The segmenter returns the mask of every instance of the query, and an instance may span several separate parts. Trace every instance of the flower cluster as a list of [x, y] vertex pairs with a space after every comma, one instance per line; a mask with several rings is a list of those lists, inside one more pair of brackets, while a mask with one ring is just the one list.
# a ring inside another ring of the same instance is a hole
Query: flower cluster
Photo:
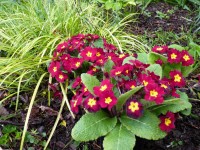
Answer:
[[179, 51], [177, 49], [169, 48], [166, 46], [154, 46], [152, 49], [153, 52], [159, 53], [165, 55], [167, 55], [167, 61], [171, 64], [175, 63], [176, 64], [181, 63], [183, 67], [184, 66], [188, 66], [193, 64], [194, 63], [194, 59], [193, 58], [188, 52], [188, 51], [185, 50]]
[[[104, 39], [100, 38], [98, 35], [86, 34], [88, 35], [79, 34], [74, 36], [68, 40], [58, 45], [53, 55], [52, 61], [48, 68], [49, 73], [59, 82], [65, 82], [67, 79], [71, 84], [72, 90], [74, 95], [71, 98], [70, 103], [73, 113], [78, 114], [82, 108], [90, 112], [96, 112], [102, 109], [106, 109], [112, 114], [119, 115], [124, 111], [116, 112], [115, 104], [117, 106], [119, 96], [139, 86], [143, 87], [142, 89], [128, 99], [122, 109], [126, 111], [127, 116], [134, 118], [140, 118], [145, 110], [141, 99], [154, 102], [158, 105], [162, 104], [169, 95], [176, 97], [180, 97], [176, 92], [176, 88], [185, 86], [185, 80], [180, 70], [175, 69], [170, 71], [168, 76], [161, 77], [148, 70], [150, 64], [146, 64], [138, 60], [136, 54], [117, 53], [117, 49], [114, 45], [110, 44]], [[186, 50], [180, 51], [175, 49], [171, 49], [166, 46], [155, 46], [151, 51], [167, 56], [167, 63], [171, 64], [175, 63], [179, 63], [183, 66], [187, 66], [192, 65], [194, 61], [191, 55]], [[100, 85], [93, 87], [93, 93], [91, 93], [83, 83], [80, 76], [82, 72], [92, 75], [97, 76], [100, 81]], [[174, 118], [172, 113], [167, 113], [167, 115], [161, 117], [161, 121], [160, 128], [167, 132], [174, 127]], [[162, 66], [164, 62], [160, 58], [155, 62]], [[134, 58], [124, 64], [124, 60], [129, 57]], [[110, 69], [106, 69], [108, 62], [112, 62]]]

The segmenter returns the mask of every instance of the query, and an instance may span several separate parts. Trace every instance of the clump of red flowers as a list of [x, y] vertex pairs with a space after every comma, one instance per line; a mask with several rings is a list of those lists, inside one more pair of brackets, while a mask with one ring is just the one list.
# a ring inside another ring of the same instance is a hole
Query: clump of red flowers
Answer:
[[[141, 100], [142, 99], [146, 100], [147, 102], [152, 101], [159, 105], [163, 103], [167, 96], [171, 95], [175, 97], [180, 97], [176, 92], [176, 87], [181, 87], [185, 86], [185, 80], [180, 70], [175, 69], [170, 71], [168, 76], [160, 77], [153, 72], [148, 71], [147, 69], [150, 65], [137, 60], [137, 55], [132, 55], [124, 53], [118, 53], [117, 49], [114, 45], [110, 44], [104, 39], [100, 38], [98, 35], [88, 34], [85, 35], [79, 34], [70, 38], [70, 39], [59, 44], [54, 52], [52, 60], [49, 65], [48, 70], [52, 77], [54, 77], [56, 81], [62, 83], [68, 81], [71, 86], [71, 95], [70, 103], [73, 113], [77, 114], [84, 109], [89, 112], [96, 112], [102, 109], [109, 111], [113, 115], [120, 115], [125, 109], [128, 116], [135, 119], [140, 118], [145, 110]], [[194, 59], [186, 50], [180, 51], [163, 46], [154, 46], [152, 51], [167, 57], [167, 63], [172, 64], [180, 64], [183, 66], [188, 66], [194, 64]], [[94, 93], [91, 93], [83, 83], [80, 77], [81, 73], [85, 73], [96, 76], [100, 81], [100, 85], [93, 88]], [[125, 102], [124, 106], [120, 112], [116, 112], [116, 104], [118, 103], [118, 99], [120, 95], [132, 90], [139, 86], [144, 86], [141, 90], [131, 97]], [[160, 128], [164, 131], [168, 132], [174, 128], [174, 114], [169, 111], [166, 115], [161, 117], [161, 121]], [[160, 58], [155, 62], [161, 66], [165, 63]], [[135, 58], [125, 63], [124, 60], [130, 56]], [[106, 65], [111, 62], [112, 66], [108, 70]], [[56, 89], [57, 95], [62, 95], [57, 93]]]

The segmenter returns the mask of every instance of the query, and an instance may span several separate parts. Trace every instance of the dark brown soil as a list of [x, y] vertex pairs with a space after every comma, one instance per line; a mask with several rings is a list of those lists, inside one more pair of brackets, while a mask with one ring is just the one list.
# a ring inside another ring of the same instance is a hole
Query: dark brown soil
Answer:
[[179, 33], [183, 31], [188, 31], [192, 22], [193, 17], [194, 17], [189, 11], [172, 6], [166, 3], [159, 2], [157, 3], [151, 3], [143, 13], [139, 15], [138, 22], [132, 26], [130, 27], [132, 28], [131, 31], [135, 34], [142, 34], [150, 32], [154, 32], [160, 30], [170, 32]]

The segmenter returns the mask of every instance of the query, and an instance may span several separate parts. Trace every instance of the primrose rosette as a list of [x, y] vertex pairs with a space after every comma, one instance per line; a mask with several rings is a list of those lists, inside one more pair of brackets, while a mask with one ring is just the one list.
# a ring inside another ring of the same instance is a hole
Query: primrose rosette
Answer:
[[114, 45], [108, 43], [105, 39], [93, 34], [79, 34], [59, 44], [53, 54], [53, 58], [49, 65], [48, 70], [54, 82], [49, 84], [53, 92], [55, 98], [62, 99], [66, 93], [62, 93], [58, 85], [66, 83], [67, 95], [70, 106], [70, 112], [74, 115], [78, 114], [82, 116], [72, 130], [72, 136], [75, 141], [87, 141], [94, 140], [100, 137], [104, 137], [103, 146], [105, 150], [130, 150], [134, 147], [136, 140], [135, 136], [151, 140], [157, 140], [166, 136], [168, 132], [175, 128], [175, 121], [179, 112], [184, 112], [191, 109], [191, 105], [186, 94], [178, 90], [186, 85], [185, 77], [190, 73], [194, 60], [192, 56], [185, 50], [180, 51], [169, 46], [157, 46], [153, 47], [151, 52], [142, 56], [146, 56], [145, 60], [140, 57], [141, 53], [135, 54], [119, 53]]

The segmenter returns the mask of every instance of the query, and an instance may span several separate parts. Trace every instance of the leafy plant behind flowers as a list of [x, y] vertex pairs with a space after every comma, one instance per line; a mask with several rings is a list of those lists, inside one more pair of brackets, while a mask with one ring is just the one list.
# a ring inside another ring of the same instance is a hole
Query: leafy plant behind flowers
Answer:
[[[88, 35], [79, 34], [58, 45], [55, 51], [51, 62], [48, 69], [52, 77], [54, 77], [56, 82], [65, 83], [70, 83], [68, 95], [70, 98], [70, 109], [75, 114], [82, 114], [85, 109], [85, 113], [75, 125], [72, 131], [72, 137], [77, 141], [87, 141], [94, 140], [102, 136], [105, 136], [103, 144], [105, 150], [118, 149], [133, 149], [136, 140], [135, 136], [151, 140], [157, 140], [166, 136], [168, 132], [175, 128], [176, 113], [180, 112], [184, 112], [184, 110], [191, 109], [191, 105], [186, 94], [179, 91], [176, 89], [185, 86], [185, 79], [192, 67], [191, 66], [194, 62], [193, 57], [185, 50], [180, 51], [174, 48], [170, 48], [167, 46], [154, 46], [151, 53], [147, 54], [147, 63], [143, 63], [144, 59], [138, 54], [131, 55], [124, 53], [118, 53], [116, 47], [97, 35], [87, 34]], [[59, 87], [52, 84], [51, 87], [54, 92], [54, 96], [62, 98]]]

